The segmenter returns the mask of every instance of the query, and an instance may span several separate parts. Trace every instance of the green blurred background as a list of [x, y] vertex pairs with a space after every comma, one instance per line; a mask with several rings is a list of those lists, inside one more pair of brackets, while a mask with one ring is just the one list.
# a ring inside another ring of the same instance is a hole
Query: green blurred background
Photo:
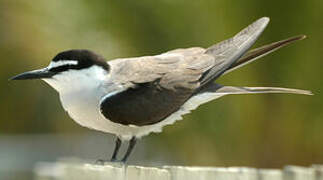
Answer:
[[[8, 78], [20, 72], [46, 66], [54, 55], [63, 50], [81, 48], [90, 49], [105, 56], [107, 60], [117, 58], [158, 54], [176, 48], [196, 46], [208, 47], [214, 43], [228, 38], [255, 20], [263, 16], [271, 17], [271, 23], [257, 42], [256, 46], [300, 34], [306, 34], [308, 38], [281, 50], [241, 69], [222, 77], [217, 81], [226, 85], [255, 86], [279, 86], [313, 90], [314, 96], [277, 94], [265, 95], [242, 95], [228, 96], [204, 105], [172, 126], [167, 126], [161, 134], [156, 134], [143, 138], [130, 161], [136, 163], [157, 161], [162, 164], [172, 164], [210, 166], [247, 166], [271, 168], [277, 168], [287, 164], [304, 165], [323, 162], [323, 96], [321, 92], [323, 88], [322, 72], [323, 64], [323, 0], [289, 1], [274, 0], [270, 1], [258, 0], [237, 1], [229, 0], [93, 0], [46, 1], [40, 0], [27, 1], [23, 0], [0, 0], [0, 100], [0, 135], [7, 138], [19, 137], [19, 142], [14, 138], [5, 142], [0, 148], [13, 152], [18, 149], [12, 144], [25, 142], [23, 138], [46, 135], [78, 135], [97, 134], [98, 138], [104, 139], [109, 136], [83, 128], [72, 121], [62, 109], [56, 92], [41, 81], [7, 82]], [[108, 154], [102, 146], [112, 148], [113, 139], [90, 147], [104, 154]], [[5, 153], [1, 155], [10, 162], [10, 158], [15, 157], [15, 153]], [[94, 153], [81, 158], [99, 158]], [[32, 139], [28, 150], [33, 151]], [[41, 149], [35, 147], [35, 151], [46, 151]], [[135, 155], [142, 154], [140, 159]], [[22, 161], [29, 156], [23, 156]], [[59, 156], [67, 155], [62, 152]], [[54, 147], [60, 149], [59, 145]]]

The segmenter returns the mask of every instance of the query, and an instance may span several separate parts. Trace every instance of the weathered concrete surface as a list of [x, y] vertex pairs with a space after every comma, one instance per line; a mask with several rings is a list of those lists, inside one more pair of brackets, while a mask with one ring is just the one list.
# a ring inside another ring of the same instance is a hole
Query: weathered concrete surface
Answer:
[[284, 169], [284, 178], [287, 180], [316, 180], [315, 169], [311, 167], [307, 168], [308, 167], [292, 166], [286, 166]]
[[40, 163], [36, 166], [35, 171], [36, 179], [41, 180], [93, 180], [128, 180], [138, 180], [136, 179], [145, 180], [170, 180], [170, 173], [165, 169], [154, 167], [131, 166], [127, 166], [123, 164], [119, 163], [106, 163], [103, 165], [85, 163], [65, 162], [58, 162], [56, 163]]
[[196, 167], [174, 166], [152, 167], [135, 166], [129, 165], [129, 166], [119, 163], [106, 163], [103, 165], [98, 165], [93, 163], [60, 161], [55, 163], [39, 163], [35, 168], [35, 178], [38, 180], [111, 180], [215, 180], [291, 180], [323, 180], [323, 165], [314, 165], [310, 167], [287, 166], [281, 170], [277, 169], [259, 169], [244, 167], [230, 167], [226, 168], [216, 167]]

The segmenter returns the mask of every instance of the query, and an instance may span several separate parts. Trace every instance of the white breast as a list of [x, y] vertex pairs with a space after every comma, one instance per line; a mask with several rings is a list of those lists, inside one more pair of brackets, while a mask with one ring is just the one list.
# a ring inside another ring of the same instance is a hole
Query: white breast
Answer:
[[186, 114], [200, 105], [206, 102], [217, 98], [222, 96], [222, 94], [210, 93], [201, 94], [193, 97], [186, 102], [179, 110], [160, 122], [152, 125], [141, 126], [127, 125], [123, 125], [115, 123], [107, 119], [101, 114], [100, 109], [100, 103], [103, 94], [99, 87], [91, 90], [89, 89], [84, 89], [78, 92], [71, 93], [67, 94], [61, 94], [60, 97], [62, 104], [64, 108], [68, 113], [72, 119], [82, 126], [107, 133], [115, 134], [124, 140], [129, 140], [134, 136], [138, 138], [147, 135], [152, 132], [161, 132], [164, 126], [172, 124], [178, 120], [182, 120], [182, 115]]

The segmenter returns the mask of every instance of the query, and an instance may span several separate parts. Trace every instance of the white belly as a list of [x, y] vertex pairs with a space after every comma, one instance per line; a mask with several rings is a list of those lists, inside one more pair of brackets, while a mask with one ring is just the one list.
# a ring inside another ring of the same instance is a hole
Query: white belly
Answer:
[[[61, 102], [64, 108], [68, 113], [73, 120], [82, 126], [92, 129], [108, 133], [114, 134], [118, 136], [122, 136], [123, 134], [127, 134], [126, 131], [131, 127], [116, 124], [111, 121], [107, 119], [101, 114], [100, 109], [100, 101], [101, 97], [93, 95], [97, 93], [91, 92], [83, 92], [82, 93], [76, 93], [64, 94], [60, 95]], [[75, 94], [80, 94], [76, 96]]]
[[[193, 97], [184, 104], [179, 110], [168, 117], [164, 120], [160, 122], [153, 125], [140, 126], [128, 125], [123, 125], [115, 123], [107, 119], [101, 114], [100, 109], [100, 102], [102, 95], [98, 92], [87, 92], [83, 90], [82, 93], [73, 93], [61, 95], [60, 96], [61, 101], [64, 108], [68, 113], [72, 119], [82, 126], [92, 129], [104, 132], [113, 134], [119, 137], [124, 140], [129, 140], [134, 136], [139, 138], [152, 132], [161, 132], [164, 125], [172, 124], [177, 120], [181, 120], [183, 114], [186, 114], [201, 104], [206, 102], [217, 98], [221, 96], [214, 93], [207, 93], [196, 96]], [[82, 95], [75, 95], [80, 94]]]

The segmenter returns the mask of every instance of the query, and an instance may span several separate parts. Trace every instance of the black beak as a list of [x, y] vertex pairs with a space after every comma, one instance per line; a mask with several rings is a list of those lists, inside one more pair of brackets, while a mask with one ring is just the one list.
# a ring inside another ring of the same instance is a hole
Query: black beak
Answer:
[[34, 79], [38, 79], [49, 78], [56, 74], [57, 73], [53, 72], [50, 71], [46, 68], [43, 69], [35, 70], [22, 73], [11, 78], [8, 80], [19, 80]]

